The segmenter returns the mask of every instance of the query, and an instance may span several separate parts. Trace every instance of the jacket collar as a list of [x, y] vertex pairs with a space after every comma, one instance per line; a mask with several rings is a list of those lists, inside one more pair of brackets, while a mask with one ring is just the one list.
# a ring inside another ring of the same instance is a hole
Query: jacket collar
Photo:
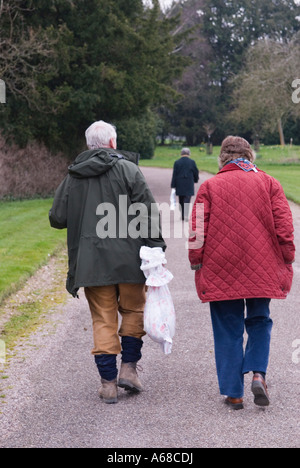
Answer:
[[257, 169], [256, 165], [252, 163], [246, 159], [240, 158], [238, 158], [226, 164], [219, 172], [220, 173], [230, 171], [239, 170], [243, 170], [243, 171], [248, 173], [253, 171], [257, 173], [259, 169]]

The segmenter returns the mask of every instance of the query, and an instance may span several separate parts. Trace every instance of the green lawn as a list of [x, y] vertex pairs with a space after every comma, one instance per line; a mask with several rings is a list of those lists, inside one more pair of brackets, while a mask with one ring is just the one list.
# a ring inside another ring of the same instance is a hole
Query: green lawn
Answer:
[[7, 296], [18, 289], [26, 279], [36, 271], [41, 266], [46, 263], [50, 256], [66, 242], [66, 232], [51, 229], [48, 219], [48, 213], [52, 204], [52, 200], [37, 199], [38, 200], [6, 202], [0, 202], [0, 303]]
[[[291, 147], [287, 146], [283, 148], [279, 146], [261, 146], [257, 156], [256, 164], [261, 169], [268, 173], [280, 181], [288, 198], [300, 204], [300, 146], [295, 146]], [[141, 160], [140, 165], [145, 166], [172, 168], [174, 163], [180, 156], [180, 147], [176, 148], [174, 147], [166, 146], [164, 147], [157, 147], [154, 157], [150, 160]], [[191, 156], [196, 162], [199, 170], [208, 172], [215, 174], [218, 170], [217, 159], [220, 151], [220, 147], [214, 147], [212, 155], [207, 155], [205, 148], [191, 147]]]

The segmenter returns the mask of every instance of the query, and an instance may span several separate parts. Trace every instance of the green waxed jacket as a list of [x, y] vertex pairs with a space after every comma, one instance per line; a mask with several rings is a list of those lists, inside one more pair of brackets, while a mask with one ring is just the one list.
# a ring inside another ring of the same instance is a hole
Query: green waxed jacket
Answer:
[[104, 148], [97, 150], [90, 150], [80, 154], [69, 168], [69, 173], [57, 190], [49, 217], [51, 226], [58, 229], [67, 228], [69, 263], [67, 290], [75, 297], [80, 287], [97, 286], [124, 283], [145, 283], [144, 273], [140, 269], [141, 261], [139, 256], [140, 246], [159, 247], [165, 249], [166, 245], [162, 237], [157, 205], [143, 175], [137, 165], [139, 156], [133, 153]]

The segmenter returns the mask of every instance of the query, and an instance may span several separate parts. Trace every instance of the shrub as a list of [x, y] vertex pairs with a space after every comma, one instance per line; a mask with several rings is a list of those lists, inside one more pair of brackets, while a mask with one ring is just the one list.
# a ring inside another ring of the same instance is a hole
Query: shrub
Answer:
[[47, 197], [53, 195], [56, 189], [67, 173], [68, 161], [62, 154], [53, 154], [48, 151], [46, 147], [36, 142], [28, 144], [26, 148], [19, 148], [17, 145], [9, 143], [0, 135], [0, 199], [11, 198], [19, 198]]
[[150, 110], [139, 118], [130, 118], [121, 120], [116, 122], [118, 139], [118, 148], [121, 149], [136, 152], [140, 154], [142, 159], [151, 159], [154, 155], [157, 130], [157, 118]]

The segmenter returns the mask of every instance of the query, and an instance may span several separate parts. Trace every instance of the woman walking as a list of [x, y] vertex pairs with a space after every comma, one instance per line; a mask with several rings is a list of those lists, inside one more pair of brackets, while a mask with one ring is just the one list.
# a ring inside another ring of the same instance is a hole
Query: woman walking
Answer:
[[[293, 219], [284, 191], [278, 181], [254, 166], [255, 155], [249, 143], [244, 138], [229, 136], [223, 142], [219, 159], [220, 172], [202, 184], [193, 207], [189, 257], [192, 269], [196, 270], [195, 277], [197, 291], [202, 302], [209, 302], [214, 335], [216, 364], [221, 395], [227, 395], [225, 402], [233, 409], [243, 409], [244, 374], [253, 372], [252, 390], [255, 404], [261, 406], [268, 406], [270, 401], [266, 383], [266, 375], [268, 366], [272, 324], [270, 316], [270, 302], [272, 298], [285, 299], [291, 288], [293, 275], [292, 264], [295, 258]], [[197, 207], [204, 205], [204, 223], [199, 223]], [[196, 245], [196, 241], [204, 228], [204, 242], [202, 246]], [[248, 341], [245, 351], [243, 347], [243, 337], [245, 328], [248, 335]]]

